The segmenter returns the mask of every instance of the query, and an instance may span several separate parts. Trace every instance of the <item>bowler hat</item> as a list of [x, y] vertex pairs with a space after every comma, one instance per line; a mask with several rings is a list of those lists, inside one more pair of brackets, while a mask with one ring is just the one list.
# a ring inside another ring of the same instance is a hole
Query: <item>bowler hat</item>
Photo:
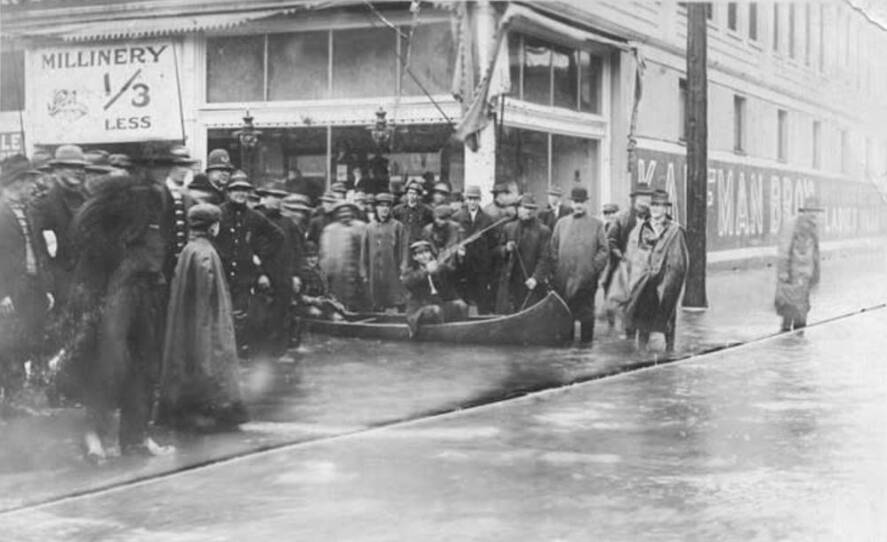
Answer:
[[663, 189], [657, 189], [652, 192], [651, 205], [673, 206], [671, 201], [670, 201], [668, 192]]
[[448, 184], [444, 182], [438, 182], [433, 185], [432, 192], [439, 192], [445, 194], [450, 194], [451, 190]]
[[4, 159], [0, 166], [0, 184], [5, 186], [14, 182], [25, 175], [30, 169], [30, 163], [24, 155], [20, 154], [16, 154]]
[[48, 162], [53, 166], [66, 166], [85, 167], [87, 164], [84, 154], [80, 146], [74, 145], [61, 145], [56, 149], [54, 158]]
[[471, 186], [466, 187], [464, 195], [466, 199], [469, 198], [481, 198], [481, 190], [479, 186], [473, 185], [469, 185]]
[[453, 210], [449, 205], [443, 204], [444, 205], [439, 205], [434, 208], [434, 214], [435, 218], [444, 219], [448, 219], [453, 214]]
[[209, 192], [216, 192], [216, 188], [211, 184], [206, 174], [204, 173], [196, 173], [187, 187], [188, 189], [193, 190]]
[[375, 195], [375, 201], [376, 205], [393, 205], [395, 200], [394, 196], [389, 193], [383, 192]]
[[260, 196], [268, 196], [280, 198], [285, 198], [289, 193], [284, 187], [283, 183], [279, 182], [271, 182], [260, 188], [256, 188], [256, 193]]
[[825, 210], [821, 205], [820, 199], [814, 195], [806, 197], [802, 206], [797, 209], [801, 212], [824, 212]]
[[221, 211], [218, 206], [208, 203], [199, 203], [189, 208], [187, 216], [189, 226], [194, 229], [205, 229], [209, 227], [213, 224], [220, 221], [221, 215]]
[[190, 165], [195, 163], [198, 161], [191, 157], [187, 148], [180, 145], [176, 145], [169, 149], [166, 153], [154, 161], [158, 163], [165, 163], [175, 165]]
[[570, 200], [576, 202], [584, 202], [588, 200], [588, 191], [583, 187], [575, 187], [571, 189]]
[[518, 201], [518, 205], [530, 209], [537, 209], [538, 205], [536, 204], [534, 196], [528, 193], [520, 196]]
[[633, 197], [641, 195], [653, 195], [653, 189], [648, 185], [639, 185], [634, 188], [630, 194], [630, 197]]
[[234, 167], [231, 163], [230, 157], [228, 153], [225, 149], [212, 149], [207, 158], [207, 165], [205, 169], [207, 172], [213, 170], [222, 170], [233, 171]]

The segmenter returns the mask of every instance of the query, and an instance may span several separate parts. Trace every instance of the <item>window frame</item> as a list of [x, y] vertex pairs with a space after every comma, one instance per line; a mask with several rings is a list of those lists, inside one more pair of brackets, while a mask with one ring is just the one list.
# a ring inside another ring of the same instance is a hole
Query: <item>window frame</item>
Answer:
[[789, 158], [789, 125], [788, 110], [779, 108], [777, 110], [777, 160], [783, 163], [787, 163]]
[[733, 149], [736, 154], [746, 154], [747, 150], [746, 140], [747, 128], [747, 99], [745, 96], [734, 94], [733, 106], [734, 114], [734, 131], [734, 142]]
[[822, 125], [821, 121], [815, 119], [812, 123], [812, 135], [811, 139], [812, 145], [812, 157], [811, 164], [814, 169], [822, 169], [822, 163], [821, 140]]
[[760, 38], [759, 33], [759, 28], [758, 7], [757, 2], [751, 2], [748, 4], [747, 23], [747, 31], [748, 39], [753, 42], [758, 42]]

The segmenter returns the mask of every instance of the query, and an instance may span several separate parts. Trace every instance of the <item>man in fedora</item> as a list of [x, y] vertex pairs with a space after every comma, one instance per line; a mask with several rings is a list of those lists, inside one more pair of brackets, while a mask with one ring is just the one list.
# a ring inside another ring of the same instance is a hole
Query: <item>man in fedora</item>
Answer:
[[377, 219], [367, 224], [361, 246], [361, 278], [366, 285], [372, 311], [380, 312], [394, 308], [402, 308], [405, 303], [405, 293], [399, 277], [407, 258], [406, 232], [402, 224], [391, 216], [395, 196], [389, 193], [378, 193], [375, 198]]
[[330, 293], [351, 311], [360, 311], [366, 308], [365, 290], [360, 272], [361, 266], [361, 248], [366, 224], [356, 219], [358, 209], [352, 202], [341, 201], [332, 209], [335, 220], [325, 228], [321, 236], [320, 251], [320, 267], [329, 279]]
[[405, 202], [395, 206], [392, 212], [394, 218], [403, 224], [406, 229], [408, 243], [412, 243], [422, 238], [422, 234], [424, 227], [433, 221], [433, 209], [421, 201], [424, 188], [419, 180], [413, 179], [406, 185], [406, 198]]
[[684, 284], [688, 263], [688, 255], [683, 228], [669, 217], [669, 211], [672, 205], [666, 190], [657, 189], [651, 194], [650, 216], [637, 224], [629, 238], [626, 255], [628, 261], [630, 298], [625, 311], [626, 328], [636, 330], [639, 346], [642, 351], [646, 350], [652, 331], [665, 334], [666, 352], [674, 351], [676, 313], [677, 305]]
[[484, 207], [483, 210], [487, 215], [491, 217], [494, 222], [505, 216], [507, 204], [509, 197], [510, 191], [508, 183], [502, 182], [497, 182], [491, 191], [493, 198], [493, 202]]
[[213, 149], [209, 153], [205, 170], [208, 179], [215, 192], [214, 201], [209, 202], [220, 206], [226, 199], [226, 195], [225, 190], [231, 179], [232, 174], [235, 169], [231, 162], [228, 152], [224, 149]]
[[[488, 314], [494, 311], [494, 300], [491, 295], [493, 252], [498, 243], [497, 231], [488, 230], [481, 238], [465, 246], [466, 254], [462, 260], [457, 279], [457, 287], [462, 298], [477, 306], [478, 314]], [[481, 190], [479, 186], [471, 185], [464, 190], [465, 207], [454, 215], [453, 219], [460, 227], [464, 237], [468, 237], [493, 225], [493, 219], [480, 208]]]
[[810, 290], [820, 282], [820, 257], [818, 227], [818, 214], [825, 212], [816, 196], [806, 197], [803, 205], [798, 209], [799, 214], [784, 224], [779, 239], [777, 262], [777, 285], [774, 305], [778, 314], [782, 317], [781, 330], [788, 331], [805, 327], [810, 307]]
[[539, 219], [552, 230], [559, 219], [572, 213], [570, 207], [564, 204], [562, 200], [563, 196], [563, 191], [560, 187], [555, 185], [550, 187], [548, 191], [548, 207], [539, 213]]
[[45, 254], [52, 279], [52, 293], [55, 299], [54, 311], [60, 313], [67, 303], [78, 258], [78, 251], [75, 245], [75, 237], [71, 227], [74, 216], [88, 197], [84, 185], [87, 163], [82, 149], [75, 145], [62, 145], [57, 148], [53, 159], [49, 161], [52, 171], [48, 191], [35, 201], [33, 205], [34, 227], [45, 242], [40, 245], [45, 248]]
[[221, 206], [220, 230], [215, 243], [219, 255], [223, 264], [231, 293], [239, 347], [247, 346], [252, 339], [244, 334], [250, 299], [254, 289], [267, 290], [273, 286], [270, 276], [272, 263], [284, 240], [284, 234], [263, 215], [247, 206], [247, 198], [254, 188], [243, 172], [237, 171], [227, 186], [228, 201]]
[[434, 184], [431, 193], [431, 205], [433, 209], [440, 205], [448, 205], [451, 192], [448, 183], [440, 181]]
[[584, 344], [589, 344], [593, 341], [595, 318], [595, 298], [600, 274], [606, 266], [609, 252], [603, 223], [588, 212], [588, 193], [584, 187], [573, 187], [570, 197], [573, 212], [556, 223], [551, 242], [554, 272], [554, 286], [567, 303], [575, 319], [579, 321], [581, 326], [580, 341]]
[[501, 243], [497, 250], [499, 259], [503, 262], [498, 282], [496, 305], [496, 313], [506, 314], [520, 311], [538, 301], [545, 295], [544, 287], [548, 282], [551, 270], [551, 230], [536, 217], [537, 205], [532, 194], [524, 194], [518, 198], [517, 213], [517, 220], [509, 222], [504, 225]]
[[34, 226], [32, 211], [29, 205], [31, 184], [29, 177], [30, 163], [24, 155], [17, 154], [5, 159], [0, 166], [0, 334], [0, 391], [8, 396], [23, 383], [25, 373], [24, 364], [28, 359], [38, 361], [40, 351], [44, 349], [44, 334], [47, 313], [52, 303], [48, 288], [50, 280], [47, 271], [43, 241]]

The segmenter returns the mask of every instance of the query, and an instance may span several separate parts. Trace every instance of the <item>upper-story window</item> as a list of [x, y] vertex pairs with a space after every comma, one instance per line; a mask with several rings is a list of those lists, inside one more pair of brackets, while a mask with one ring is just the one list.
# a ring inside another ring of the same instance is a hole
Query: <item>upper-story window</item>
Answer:
[[727, 25], [728, 29], [735, 31], [738, 29], [738, 7], [736, 2], [729, 2], [727, 5]]
[[757, 41], [758, 39], [758, 7], [756, 2], [751, 2], [748, 6], [748, 35], [749, 39]]
[[534, 37], [511, 33], [509, 37], [509, 50], [512, 96], [529, 102], [598, 114], [601, 112], [601, 97], [603, 57], [584, 50], [577, 50], [551, 43]]
[[0, 94], [0, 111], [20, 111], [24, 109], [25, 84], [24, 69], [24, 50], [3, 50], [0, 59]]
[[[405, 39], [398, 43], [398, 35], [390, 28], [370, 27], [244, 36], [216, 37], [207, 39], [206, 98], [209, 103], [256, 101], [303, 100], [423, 94], [422, 86], [431, 94], [449, 94], [455, 59], [455, 47], [449, 23], [430, 23], [416, 26], [410, 45]], [[398, 55], [409, 46], [410, 50], [409, 70], [413, 75], [401, 74]]]
[[786, 162], [788, 161], [788, 111], [780, 109], [777, 112], [777, 120], [778, 126], [777, 135], [778, 139], [777, 144], [777, 156], [779, 161]]
[[738, 95], [734, 95], [734, 151], [741, 153], [746, 151], [746, 98]]
[[789, 6], [788, 38], [789, 54], [790, 58], [796, 58], [797, 49], [796, 14], [796, 8], [793, 2]]
[[773, 34], [773, 50], [779, 53], [780, 47], [780, 6], [778, 3], [774, 3], [773, 8], [773, 18], [772, 22]]

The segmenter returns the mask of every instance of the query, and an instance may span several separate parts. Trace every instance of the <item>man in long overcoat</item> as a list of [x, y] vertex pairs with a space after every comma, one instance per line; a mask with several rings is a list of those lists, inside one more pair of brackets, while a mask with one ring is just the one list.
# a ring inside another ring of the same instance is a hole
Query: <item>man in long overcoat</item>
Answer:
[[352, 311], [362, 311], [366, 305], [365, 292], [360, 274], [362, 241], [366, 225], [355, 218], [358, 210], [352, 202], [342, 201], [336, 205], [333, 211], [336, 220], [325, 228], [321, 237], [320, 252], [320, 266], [329, 281], [330, 293]]
[[563, 190], [557, 186], [552, 186], [548, 191], [548, 207], [539, 213], [539, 219], [553, 231], [555, 225], [559, 219], [572, 213], [572, 209], [562, 201], [563, 195]]
[[551, 231], [536, 218], [537, 205], [532, 195], [526, 194], [518, 199], [517, 220], [505, 224], [500, 245], [497, 250], [500, 259], [503, 263], [500, 272], [497, 293], [496, 312], [502, 314], [517, 312], [540, 300], [544, 295], [551, 271], [551, 249], [550, 245]]
[[[497, 232], [490, 230], [479, 239], [465, 246], [466, 254], [460, 267], [458, 283], [458, 288], [463, 299], [476, 305], [479, 314], [488, 314], [494, 311], [494, 300], [491, 294], [491, 288], [493, 257], [493, 252], [497, 245]], [[465, 238], [469, 237], [493, 225], [493, 219], [480, 208], [481, 191], [478, 186], [467, 186], [465, 193], [466, 207], [456, 214], [453, 219], [460, 227]]]
[[369, 223], [366, 227], [361, 247], [361, 277], [367, 287], [372, 310], [378, 312], [397, 307], [402, 307], [405, 303], [405, 291], [400, 280], [400, 275], [407, 260], [406, 232], [402, 224], [390, 216], [395, 198], [389, 193], [380, 193], [375, 198], [377, 220]]
[[573, 213], [559, 220], [552, 235], [552, 252], [554, 263], [554, 283], [557, 290], [567, 303], [575, 319], [581, 323], [580, 341], [587, 344], [593, 340], [595, 319], [595, 298], [600, 274], [606, 266], [608, 257], [608, 247], [602, 222], [588, 213], [587, 204], [588, 197], [587, 190], [582, 187], [574, 187], [571, 192]]
[[630, 297], [625, 315], [628, 322], [626, 327], [637, 331], [639, 347], [646, 350], [651, 332], [665, 333], [666, 351], [674, 350], [676, 310], [688, 266], [688, 255], [683, 228], [668, 217], [668, 209], [671, 205], [667, 191], [657, 190], [651, 195], [650, 216], [636, 225], [629, 238], [627, 252], [629, 267], [629, 285]]
[[819, 238], [817, 224], [817, 214], [823, 212], [818, 199], [814, 197], [807, 197], [796, 218], [786, 222], [780, 234], [777, 261], [777, 284], [775, 302], [777, 313], [782, 317], [781, 330], [788, 331], [805, 327], [810, 306], [810, 291], [820, 280], [820, 270]]

